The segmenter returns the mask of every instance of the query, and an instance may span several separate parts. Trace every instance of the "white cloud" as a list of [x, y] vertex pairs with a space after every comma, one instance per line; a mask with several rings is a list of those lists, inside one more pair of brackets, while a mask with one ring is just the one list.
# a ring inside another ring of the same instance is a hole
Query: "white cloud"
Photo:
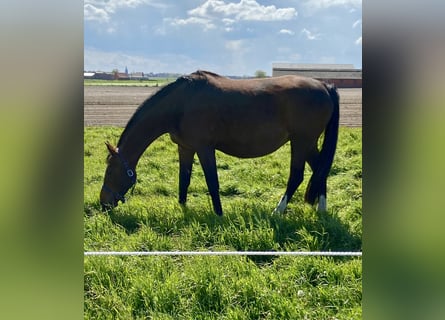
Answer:
[[260, 5], [256, 0], [242, 0], [238, 3], [227, 3], [221, 0], [207, 0], [204, 4], [194, 9], [188, 11], [188, 14], [192, 16], [196, 16], [208, 18], [225, 18], [230, 17], [230, 19], [238, 21], [268, 21], [289, 20], [295, 17], [298, 14], [294, 8], [277, 8], [273, 5], [268, 6]]
[[197, 25], [201, 25], [204, 27], [204, 31], [211, 30], [209, 29], [214, 29], [216, 26], [209, 19], [197, 17], [190, 17], [186, 19], [178, 19], [180, 18], [172, 19], [167, 19], [165, 20], [170, 21], [171, 26], [178, 26], [193, 25], [193, 24]]
[[267, 21], [290, 20], [298, 14], [294, 8], [277, 8], [273, 5], [268, 6], [260, 5], [256, 0], [241, 0], [237, 3], [227, 3], [222, 0], [208, 0], [201, 5], [188, 11], [187, 10], [188, 18], [166, 18], [164, 20], [169, 22], [171, 26], [181, 26], [195, 24], [201, 24], [205, 31], [216, 28], [216, 25], [222, 24], [221, 29], [227, 32], [235, 31], [234, 24], [239, 21]]
[[356, 45], [362, 45], [362, 36], [360, 36], [355, 42]]
[[84, 0], [84, 17], [86, 21], [96, 21], [101, 23], [110, 21], [111, 15], [115, 13], [118, 9], [123, 8], [135, 8], [142, 5], [148, 5], [154, 7], [165, 7], [165, 5], [154, 0], [111, 0], [107, 1], [95, 0]]
[[282, 29], [277, 33], [287, 35], [294, 35], [294, 32], [291, 30], [286, 29]]
[[110, 17], [108, 12], [104, 9], [95, 7], [91, 4], [87, 3], [84, 6], [84, 19], [87, 21], [92, 21], [105, 22], [109, 21]]
[[236, 20], [228, 18], [224, 18], [223, 20], [222, 18], [222, 22], [226, 25], [230, 25], [234, 24]]
[[316, 34], [312, 32], [305, 28], [304, 28], [301, 33], [303, 33], [309, 41], [310, 40], [317, 40], [319, 39], [321, 34]]
[[360, 19], [356, 21], [355, 21], [352, 26], [353, 28], [357, 28], [355, 27], [360, 26], [361, 28], [362, 24], [362, 20]]

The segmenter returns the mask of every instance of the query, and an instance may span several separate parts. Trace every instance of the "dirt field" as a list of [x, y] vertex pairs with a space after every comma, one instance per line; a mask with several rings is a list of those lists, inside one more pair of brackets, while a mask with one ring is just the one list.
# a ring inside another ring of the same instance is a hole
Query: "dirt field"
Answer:
[[[84, 126], [120, 126], [124, 127], [135, 110], [144, 100], [155, 93], [160, 88], [152, 87], [123, 87], [101, 86], [84, 86]], [[340, 125], [352, 127], [362, 127], [362, 89], [339, 89], [340, 97]]]

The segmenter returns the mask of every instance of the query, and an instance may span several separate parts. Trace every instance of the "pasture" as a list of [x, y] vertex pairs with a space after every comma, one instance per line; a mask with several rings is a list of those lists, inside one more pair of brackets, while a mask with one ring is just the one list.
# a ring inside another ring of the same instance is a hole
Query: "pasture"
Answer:
[[[328, 182], [328, 213], [319, 213], [302, 201], [310, 171], [307, 165], [304, 181], [295, 194], [284, 215], [270, 215], [285, 190], [289, 169], [290, 154], [288, 143], [274, 153], [265, 157], [252, 159], [239, 159], [217, 152], [217, 162], [221, 188], [221, 200], [226, 214], [221, 218], [214, 214], [201, 167], [195, 158], [187, 206], [183, 209], [178, 203], [178, 159], [176, 147], [166, 134], [154, 142], [141, 158], [137, 168], [138, 176], [136, 187], [127, 202], [106, 213], [101, 212], [98, 198], [103, 179], [107, 151], [103, 141], [116, 142], [123, 128], [116, 127], [86, 127], [84, 133], [84, 251], [251, 250], [360, 251], [362, 244], [362, 184], [361, 128], [340, 128], [338, 147]], [[85, 257], [84, 296], [85, 319], [361, 319], [361, 258], [289, 257], [199, 257]]]

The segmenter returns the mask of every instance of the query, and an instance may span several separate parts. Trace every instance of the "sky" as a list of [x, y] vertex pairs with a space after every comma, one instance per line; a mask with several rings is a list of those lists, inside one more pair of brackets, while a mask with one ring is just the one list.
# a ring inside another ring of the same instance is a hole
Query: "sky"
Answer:
[[129, 72], [159, 73], [163, 72], [187, 74], [199, 69], [212, 71], [223, 75], [244, 76], [253, 76], [257, 70], [265, 71], [267, 75], [272, 75], [272, 63], [324, 63], [353, 64], [355, 68], [362, 68], [362, 0], [289, 0], [275, 1], [241, 0], [84, 0], [84, 71], [111, 71], [115, 68], [123, 72], [127, 66]]

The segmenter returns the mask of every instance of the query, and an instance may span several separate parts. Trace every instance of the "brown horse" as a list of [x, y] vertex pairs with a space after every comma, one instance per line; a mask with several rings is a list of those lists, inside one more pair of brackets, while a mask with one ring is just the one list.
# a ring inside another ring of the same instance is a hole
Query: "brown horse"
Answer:
[[[227, 154], [242, 158], [260, 157], [272, 153], [288, 141], [291, 143], [291, 156], [290, 173], [286, 190], [274, 212], [282, 213], [303, 179], [305, 162], [308, 162], [313, 172], [305, 193], [305, 201], [313, 205], [318, 199], [318, 210], [326, 210], [326, 182], [334, 157], [338, 136], [339, 114], [339, 97], [335, 87], [313, 79], [294, 76], [286, 76], [264, 79], [232, 80], [207, 71], [198, 71], [186, 76], [181, 77], [142, 103], [129, 121], [119, 140], [117, 147], [106, 144], [110, 153], [100, 196], [100, 201], [104, 209], [116, 207], [119, 200], [125, 201], [124, 195], [136, 182], [136, 168], [139, 158], [151, 143], [161, 135], [169, 133], [173, 142], [178, 145], [179, 159], [179, 203], [185, 204], [191, 176], [194, 154], [198, 155], [216, 214], [223, 215], [219, 192], [219, 186], [215, 154], [215, 150], [219, 150]], [[322, 147], [319, 152], [317, 145], [319, 137], [325, 131]]]

